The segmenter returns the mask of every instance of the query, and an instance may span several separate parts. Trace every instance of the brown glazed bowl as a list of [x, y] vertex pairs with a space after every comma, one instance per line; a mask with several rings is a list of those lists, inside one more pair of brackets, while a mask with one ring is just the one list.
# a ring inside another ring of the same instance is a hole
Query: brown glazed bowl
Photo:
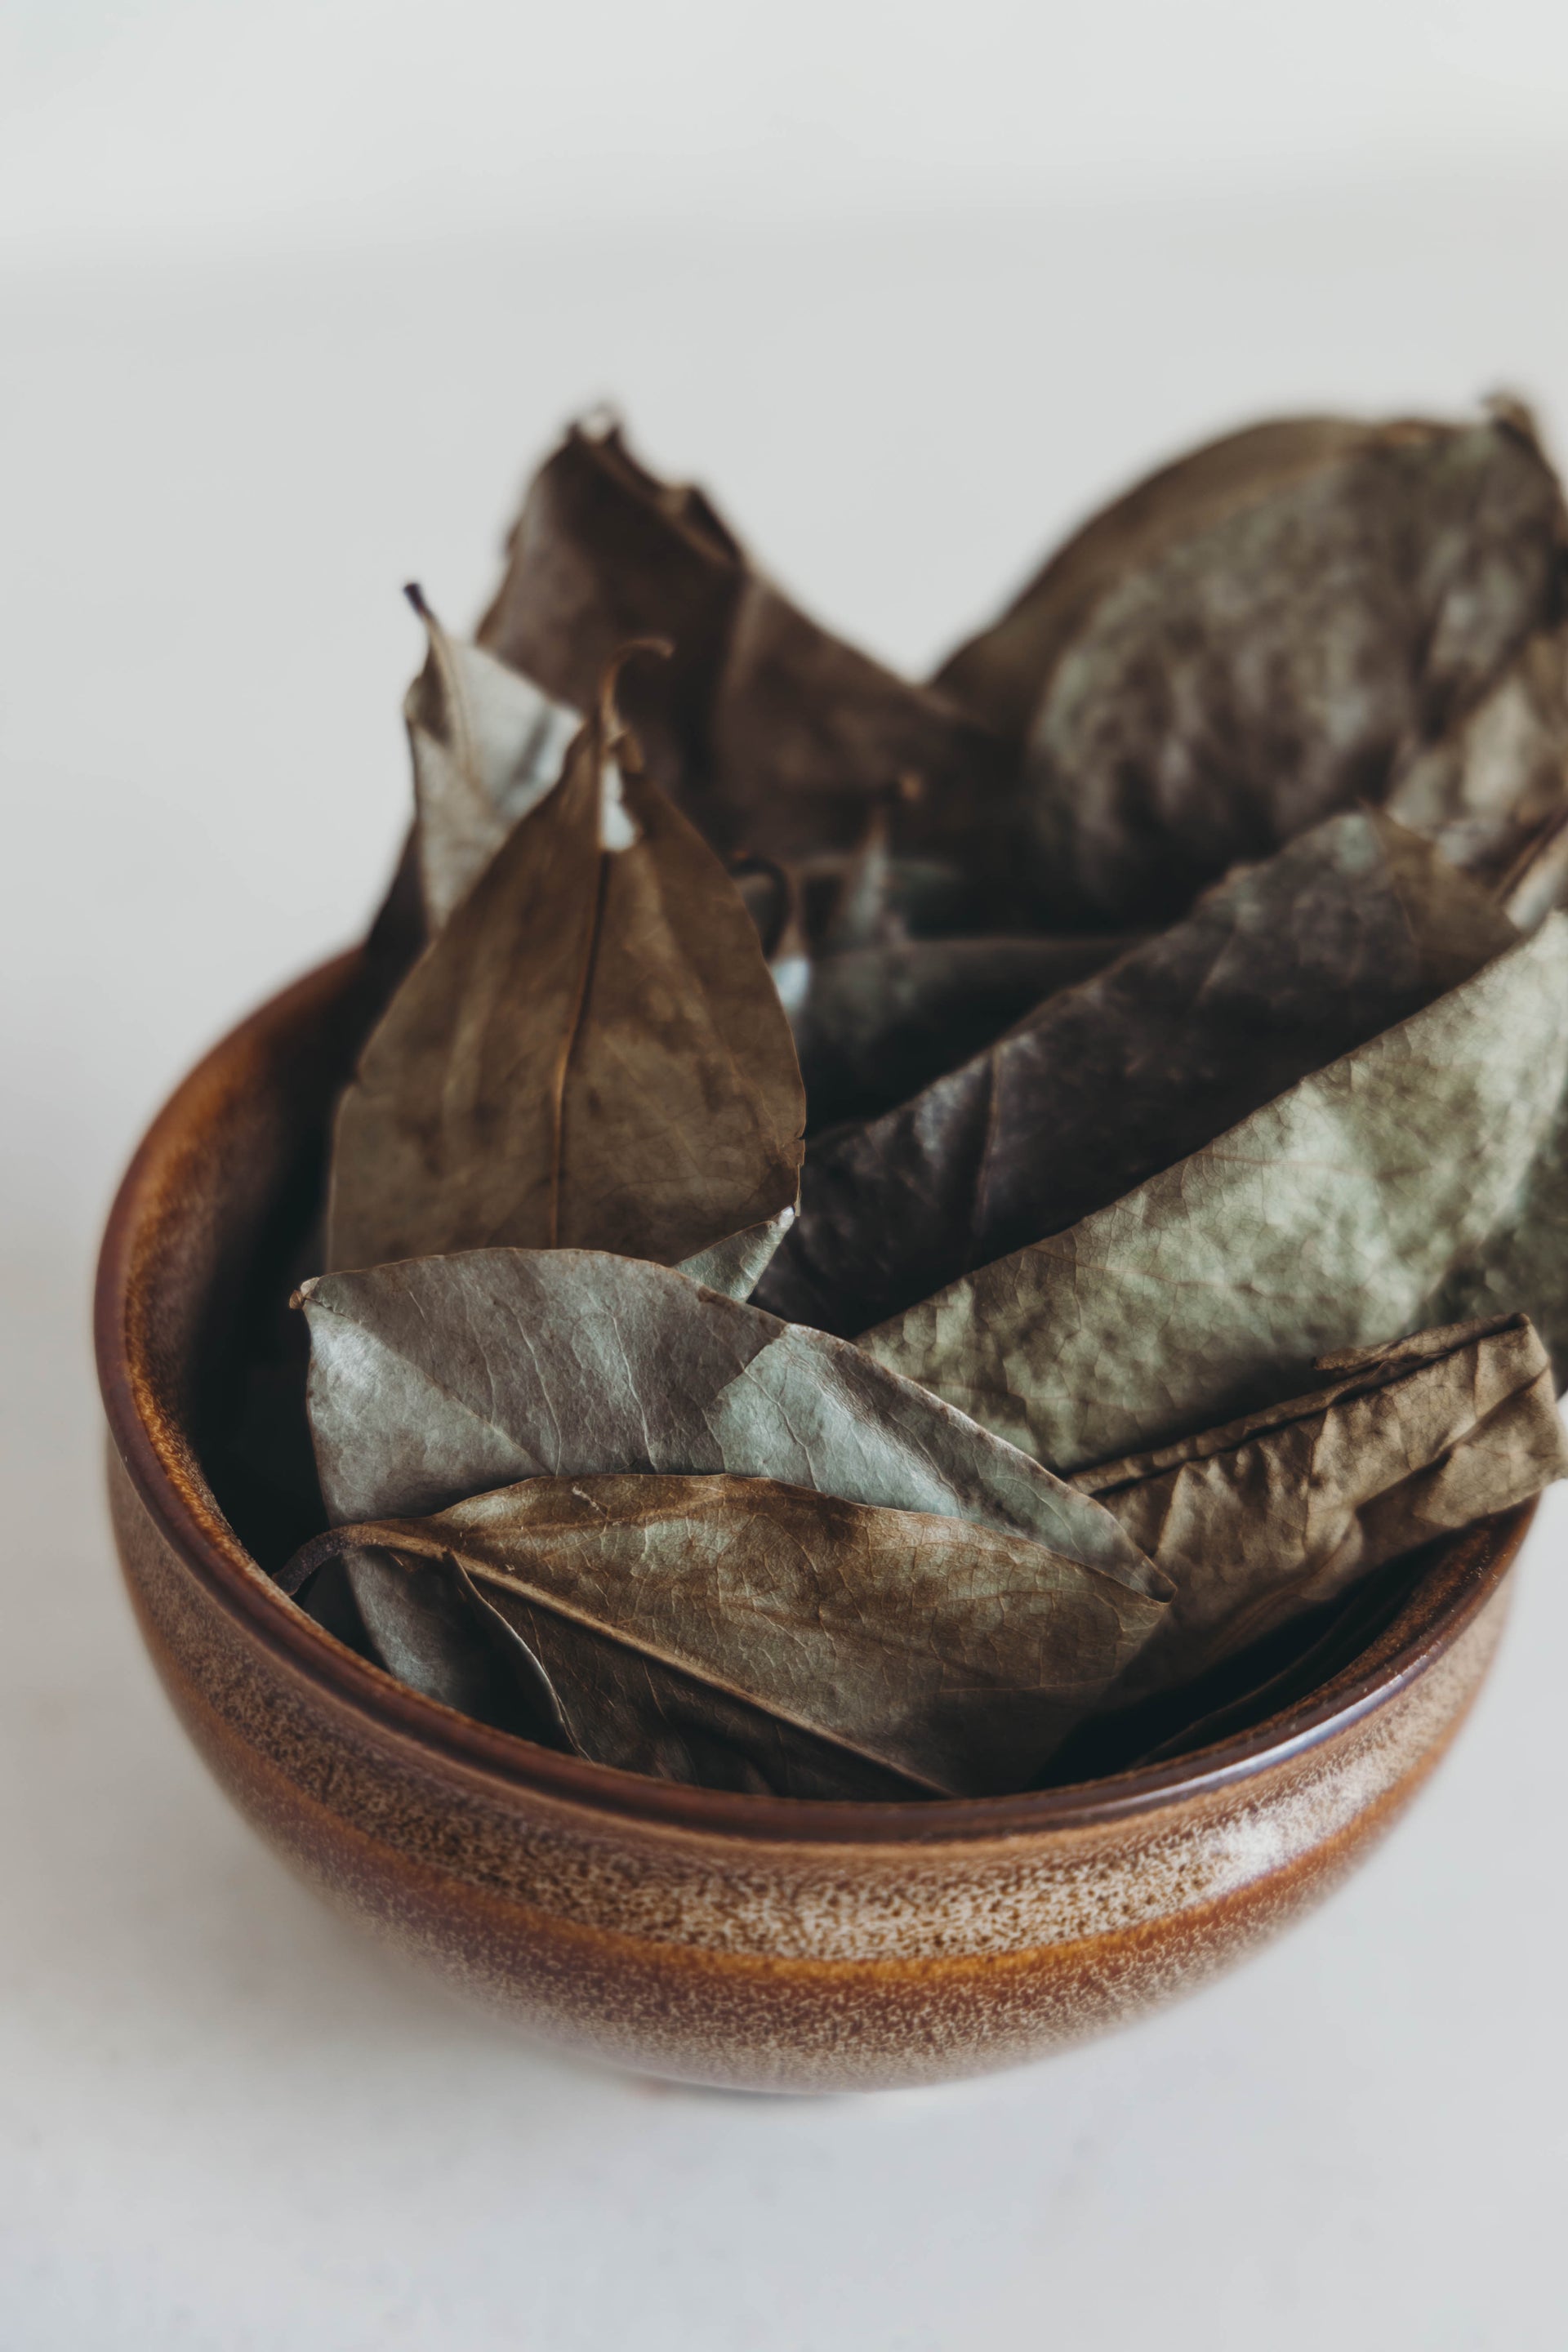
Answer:
[[1181, 1761], [1008, 1799], [898, 1805], [830, 1804], [700, 1790], [591, 1765], [477, 1724], [398, 1685], [281, 1596], [235, 1529], [251, 1506], [221, 1434], [240, 1333], [302, 1248], [331, 1102], [367, 1017], [359, 959], [344, 957], [292, 986], [234, 1032], [183, 1083], [138, 1150], [111, 1214], [99, 1276], [97, 1327], [118, 1548], [142, 1631], [178, 1717], [236, 1805], [300, 1875], [405, 1952], [554, 2040], [654, 2073], [749, 2088], [837, 2090], [937, 2081], [1029, 2060], [1202, 1984], [1321, 1899], [1366, 1854], [1426, 1779], [1462, 1720], [1494, 1654], [1528, 1509], [1435, 1546], [1380, 1633], [1310, 1697]]

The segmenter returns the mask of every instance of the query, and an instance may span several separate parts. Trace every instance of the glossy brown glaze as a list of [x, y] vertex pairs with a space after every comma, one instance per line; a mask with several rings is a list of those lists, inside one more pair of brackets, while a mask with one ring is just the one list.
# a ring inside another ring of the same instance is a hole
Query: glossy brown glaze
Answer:
[[136, 1155], [111, 1217], [100, 1273], [97, 1343], [111, 1434], [110, 1490], [121, 1555], [143, 1635], [179, 1716], [222, 1786], [289, 1862], [342, 1906], [459, 1984], [555, 2039], [658, 2073], [762, 2089], [837, 2089], [940, 2080], [1030, 2059], [1205, 1981], [1324, 1895], [1394, 1821], [1445, 1749], [1487, 1670], [1507, 1602], [1506, 1574], [1531, 1517], [1525, 1510], [1443, 1544], [1373, 1644], [1308, 1700], [1181, 1762], [1016, 1798], [900, 1807], [808, 1803], [686, 1789], [586, 1764], [478, 1725], [406, 1689], [335, 1641], [277, 1591], [223, 1514], [204, 1451], [228, 1344], [280, 1203], [309, 1190], [328, 1106], [363, 1019], [354, 959], [341, 960], [284, 993], [225, 1041], [180, 1087]]

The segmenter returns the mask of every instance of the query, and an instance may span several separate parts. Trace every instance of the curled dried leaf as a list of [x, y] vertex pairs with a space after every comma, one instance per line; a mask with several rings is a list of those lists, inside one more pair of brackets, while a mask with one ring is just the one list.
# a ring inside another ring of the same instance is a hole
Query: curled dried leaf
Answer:
[[1201, 1147], [1299, 1079], [1439, 997], [1518, 936], [1493, 901], [1421, 840], [1378, 814], [1342, 814], [1206, 894], [1183, 922], [1135, 948], [1089, 982], [1053, 996], [994, 1045], [885, 1116], [819, 1138], [807, 1153], [799, 1218], [764, 1277], [760, 1302], [775, 1313], [847, 1333], [864, 1330], [1005, 1254], [1058, 1232]]
[[626, 1475], [571, 1480], [543, 1477], [474, 1496], [432, 1517], [383, 1519], [320, 1539], [294, 1564], [292, 1582], [336, 1549], [400, 1561], [406, 1580], [457, 1570], [540, 1663], [573, 1746], [596, 1760], [680, 1779], [826, 1796], [976, 1795], [1026, 1786], [1158, 1623], [1164, 1603], [1026, 1539], [942, 1517], [870, 1507], [761, 1478]]
[[1005, 1256], [868, 1333], [859, 1344], [879, 1362], [935, 1390], [992, 1429], [1065, 1471], [1161, 1443], [1302, 1391], [1325, 1352], [1382, 1342], [1452, 1319], [1524, 1310], [1551, 1347], [1568, 1338], [1568, 1216], [1563, 1202], [1568, 1060], [1568, 919], [1558, 916], [1414, 1016], [1307, 1078], [1214, 1142], [1067, 1231]]
[[447, 636], [416, 585], [405, 592], [427, 628], [428, 659], [405, 698], [405, 715], [414, 767], [417, 855], [427, 938], [438, 932], [513, 827], [556, 784], [582, 721], [577, 712], [552, 701], [524, 677], [480, 648]]
[[661, 482], [633, 459], [616, 428], [595, 435], [575, 427], [535, 478], [510, 540], [507, 574], [479, 630], [481, 644], [563, 702], [585, 708], [605, 666], [627, 639], [657, 633], [674, 646], [668, 665], [628, 680], [626, 708], [657, 778], [721, 850], [775, 855], [853, 846], [863, 837], [868, 814], [902, 775], [921, 778], [925, 794], [905, 807], [900, 835], [920, 841], [968, 829], [982, 800], [1005, 798], [1014, 763], [1005, 748], [938, 692], [906, 682], [816, 626], [758, 574], [702, 492]]
[[912, 1383], [889, 1376], [854, 1347], [702, 1289], [673, 1269], [589, 1252], [489, 1249], [321, 1277], [300, 1292], [312, 1345], [307, 1402], [323, 1497], [333, 1523], [431, 1514], [478, 1492], [529, 1477], [636, 1473], [718, 1474], [774, 1479], [868, 1505], [944, 1515], [1027, 1538], [1161, 1598], [1167, 1587], [1104, 1508]]
[[1124, 1706], [1198, 1677], [1297, 1617], [1331, 1601], [1378, 1568], [1436, 1538], [1528, 1500], [1568, 1471], [1568, 1445], [1554, 1402], [1550, 1361], [1527, 1317], [1449, 1327], [1320, 1364], [1321, 1381], [1311, 1391], [1168, 1447], [1079, 1473], [1075, 1483], [1100, 1497], [1176, 1584], [1174, 1601], [1118, 1684], [1113, 1702]]

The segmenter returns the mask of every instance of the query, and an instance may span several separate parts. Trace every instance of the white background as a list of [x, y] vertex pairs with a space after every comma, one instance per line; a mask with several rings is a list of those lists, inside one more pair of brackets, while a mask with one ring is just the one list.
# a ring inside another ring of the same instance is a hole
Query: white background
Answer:
[[1082, 2351], [1560, 2351], [1564, 2140], [1563, 1702], [1568, 1508], [1555, 1497], [1529, 1551], [1503, 1664], [1454, 1758], [1405, 1829], [1331, 1908], [1234, 1979], [1121, 2036], [1010, 2079], [857, 2102], [759, 2102], [643, 2084], [536, 2049], [453, 2007], [315, 1908], [231, 1816], [184, 1747], [134, 1644], [104, 1533], [84, 1318], [95, 1229], [139, 1125], [191, 1055], [266, 989], [352, 933], [375, 896], [404, 818], [398, 698], [419, 647], [396, 587], [410, 573], [459, 622], [486, 593], [500, 529], [525, 470], [575, 407], [612, 395], [655, 463], [700, 474], [773, 568], [822, 614], [892, 659], [925, 665], [1087, 507], [1189, 436], [1280, 405], [1457, 410], [1499, 383], [1523, 389], [1568, 438], [1568, 13], [1554, 4], [1121, 0], [541, 5], [355, 0], [127, 6], [9, 0], [0, 11], [0, 1034], [5, 1532], [0, 1578], [0, 2336], [3, 2352], [86, 2347], [582, 2352], [944, 2352], [1050, 2342]]

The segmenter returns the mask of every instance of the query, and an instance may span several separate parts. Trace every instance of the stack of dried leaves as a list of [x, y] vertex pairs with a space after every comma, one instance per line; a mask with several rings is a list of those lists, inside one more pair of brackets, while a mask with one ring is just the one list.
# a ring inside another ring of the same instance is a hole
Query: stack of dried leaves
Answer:
[[599, 1761], [707, 1784], [805, 1796], [906, 1799], [1019, 1790], [1065, 1770], [1201, 1740], [1221, 1698], [1268, 1685], [1433, 1538], [1525, 1501], [1568, 1467], [1552, 1372], [1568, 1370], [1568, 524], [1558, 483], [1522, 411], [1500, 404], [1479, 425], [1295, 420], [1243, 432], [1156, 474], [1078, 533], [996, 624], [915, 685], [833, 639], [763, 579], [706, 499], [645, 473], [615, 433], [573, 432], [533, 482], [476, 643], [449, 639], [415, 591], [429, 652], [407, 700], [416, 822], [366, 962], [379, 1010], [336, 1113], [321, 1272], [298, 1293], [310, 1332], [308, 1408], [326, 1526], [281, 1574], [322, 1621], [429, 1696]]

